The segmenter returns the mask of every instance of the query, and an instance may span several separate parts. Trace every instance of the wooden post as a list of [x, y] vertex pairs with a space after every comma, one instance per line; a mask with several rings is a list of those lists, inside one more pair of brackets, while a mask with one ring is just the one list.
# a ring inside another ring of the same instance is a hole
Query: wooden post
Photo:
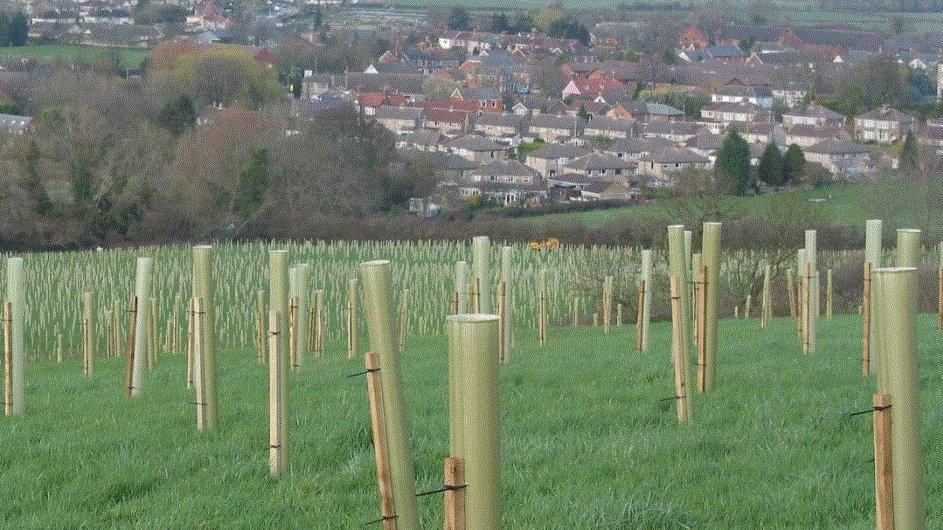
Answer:
[[294, 372], [298, 370], [298, 308], [299, 306], [297, 297], [292, 297], [289, 303], [289, 358], [291, 370]]
[[865, 262], [863, 270], [862, 305], [862, 311], [861, 315], [862, 323], [862, 372], [865, 377], [870, 376], [872, 363], [871, 358], [872, 320], [873, 311], [872, 308], [872, 269], [870, 262]]
[[703, 393], [707, 391], [707, 372], [706, 368], [707, 346], [707, 335], [706, 331], [707, 315], [707, 303], [708, 291], [707, 287], [708, 277], [707, 266], [702, 264], [700, 272], [700, 298], [698, 302], [698, 320], [697, 324], [698, 332], [698, 350], [697, 373], [697, 384], [698, 392]]
[[612, 306], [613, 276], [606, 276], [603, 287], [602, 308], [602, 314], [604, 334], [609, 335], [611, 326]]
[[400, 323], [399, 344], [400, 352], [404, 352], [408, 340], [409, 328], [409, 289], [403, 289], [400, 309], [400, 317], [399, 321]]
[[259, 364], [265, 364], [267, 361], [267, 355], [266, 338], [267, 332], [266, 313], [264, 297], [264, 290], [257, 290], [256, 327], [257, 325], [256, 341], [257, 357]]
[[93, 370], [93, 366], [91, 352], [90, 319], [84, 318], [82, 322], [82, 347], [83, 369], [83, 374], [90, 375]]
[[943, 331], [943, 266], [938, 268], [938, 329]]
[[639, 352], [647, 352], [649, 343], [649, 333], [651, 309], [651, 302], [653, 290], [653, 259], [652, 250], [644, 248], [641, 252], [641, 265], [640, 272], [644, 285], [642, 301], [641, 324], [641, 341], [639, 347]]
[[134, 370], [136, 350], [135, 343], [135, 335], [134, 328], [138, 311], [138, 296], [132, 297], [129, 322], [129, 330], [127, 354], [126, 385], [126, 392], [129, 397], [133, 395], [134, 387]]
[[284, 441], [283, 436], [287, 434], [287, 429], [285, 429], [282, 402], [283, 394], [281, 386], [283, 382], [283, 366], [279, 325], [281, 320], [276, 311], [271, 309], [269, 319], [269, 434], [269, 461], [270, 473], [274, 476], [279, 476], [286, 470], [287, 462], [284, 452]]
[[458, 314], [459, 310], [459, 291], [453, 291], [452, 294], [451, 310], [451, 314]]
[[623, 322], [622, 313], [622, 309], [623, 307], [621, 303], [617, 303], [616, 306], [616, 325], [617, 327], [621, 326]]
[[201, 298], [194, 297], [192, 301], [194, 318], [193, 357], [194, 387], [195, 385], [196, 425], [198, 430], [203, 430], [207, 428], [207, 416], [206, 385], [204, 351], [205, 340], [204, 306]]
[[547, 342], [548, 324], [548, 291], [547, 268], [541, 268], [539, 276], [539, 343], [542, 347]]
[[4, 305], [4, 377], [5, 415], [10, 416], [13, 412], [13, 330], [12, 303], [8, 300]]
[[812, 318], [811, 313], [811, 265], [807, 260], [804, 264], [804, 272], [802, 282], [802, 322], [803, 320], [802, 330], [803, 351], [807, 354], [811, 353], [810, 343], [811, 341], [811, 333], [810, 326]]
[[87, 375], [93, 373], [96, 341], [95, 340], [95, 333], [93, 328], [94, 310], [93, 304], [94, 300], [92, 291], [85, 291], [83, 298], [82, 342], [83, 373]]
[[796, 319], [798, 326], [797, 306], [796, 304], [797, 298], [795, 286], [794, 275], [792, 268], [788, 268], [786, 271], [787, 281], [787, 290], [789, 302], [790, 317]]
[[389, 451], [384, 410], [384, 399], [379, 363], [374, 352], [367, 352], [364, 357], [365, 361], [367, 387], [369, 402], [378, 484], [380, 495], [380, 509], [385, 529], [396, 529], [396, 513], [392, 488], [389, 455]]
[[347, 313], [347, 336], [348, 358], [356, 358], [359, 354], [359, 345], [358, 324], [359, 320], [358, 295], [358, 281], [355, 277], [348, 280]]
[[507, 322], [507, 284], [503, 281], [499, 284], [498, 301], [499, 331], [499, 359], [501, 363], [508, 363], [507, 341], [506, 341], [508, 329]]
[[191, 298], [189, 306], [188, 331], [187, 334], [187, 388], [192, 390], [194, 382], [194, 353], [195, 345], [194, 341], [195, 333], [195, 319], [196, 317], [194, 303], [194, 299]]
[[748, 294], [746, 298], [743, 317], [745, 319], [750, 319], [750, 311], [752, 303], [752, 295]]
[[892, 454], [891, 447], [892, 424], [891, 401], [890, 395], [882, 393], [876, 393], [873, 402], [874, 410], [873, 414], [874, 430], [875, 494], [877, 530], [894, 530], [893, 479]]
[[643, 344], [644, 322], [643, 318], [644, 312], [646, 284], [644, 279], [639, 281], [636, 327], [636, 351], [640, 353], [642, 352]]
[[827, 269], [826, 288], [826, 317], [828, 320], [832, 320], [834, 315], [833, 304], [833, 280], [832, 269]]
[[464, 459], [460, 457], [447, 457], [444, 463], [444, 530], [465, 530], [466, 525], [465, 508], [466, 510], [465, 495], [466, 483], [464, 469]]
[[685, 332], [681, 307], [682, 295], [679, 285], [679, 278], [675, 276], [670, 276], [670, 294], [673, 338], [672, 343], [672, 348], [675, 372], [675, 397], [679, 424], [688, 421], [688, 402], [686, 383], [684, 372], [684, 357], [686, 353], [683, 346], [683, 339]]

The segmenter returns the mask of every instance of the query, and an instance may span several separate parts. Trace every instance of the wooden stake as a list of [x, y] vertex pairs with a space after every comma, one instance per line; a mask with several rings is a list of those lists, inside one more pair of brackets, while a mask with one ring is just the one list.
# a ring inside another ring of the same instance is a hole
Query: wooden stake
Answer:
[[790, 317], [798, 320], [796, 302], [797, 300], [794, 277], [792, 268], [788, 268], [786, 272], [787, 278], [787, 288], [789, 303]]
[[187, 388], [192, 390], [194, 382], [194, 354], [195, 344], [194, 340], [195, 334], [195, 313], [194, 300], [191, 298], [189, 306], [188, 331], [187, 336]]
[[399, 344], [400, 352], [404, 352], [408, 340], [409, 324], [409, 308], [408, 304], [409, 300], [409, 289], [403, 289], [400, 311], [400, 325]]
[[194, 336], [193, 334], [193, 362], [194, 384], [196, 391], [195, 401], [196, 409], [196, 424], [198, 430], [205, 430], [207, 421], [206, 414], [206, 396], [205, 367], [203, 350], [204, 344], [204, 312], [202, 299], [198, 298], [193, 298], [192, 302], [194, 318], [193, 321]]
[[943, 265], [938, 270], [938, 329], [943, 331]]
[[877, 526], [878, 530], [894, 530], [893, 475], [891, 444], [892, 421], [891, 406], [891, 398], [889, 394], [879, 393], [874, 395], [873, 405], [875, 472], [875, 493]]
[[707, 318], [707, 304], [708, 292], [707, 285], [708, 279], [707, 266], [702, 264], [700, 272], [700, 299], [698, 302], [698, 321], [697, 325], [698, 331], [698, 351], [697, 374], [697, 386], [698, 392], [702, 393], [706, 391], [707, 368], [706, 364], [707, 346], [707, 334], [706, 330]]
[[267, 330], [266, 317], [266, 313], [264, 297], [265, 294], [263, 290], [257, 290], [257, 306], [256, 323], [257, 327], [256, 340], [257, 356], [259, 364], [264, 364], [267, 362], [266, 345], [266, 334]]
[[460, 457], [447, 457], [444, 463], [444, 530], [465, 530], [466, 526], [465, 509], [466, 509], [465, 496], [466, 481], [464, 470], [464, 459]]
[[284, 420], [282, 405], [283, 366], [279, 325], [279, 316], [277, 312], [272, 310], [269, 317], [269, 436], [270, 445], [269, 460], [270, 473], [274, 476], [280, 476], [286, 469], [286, 461], [284, 453], [284, 442], [283, 435], [287, 432], [283, 424]]
[[870, 262], [865, 262], [863, 272], [862, 305], [861, 317], [862, 321], [862, 372], [865, 377], [871, 376], [871, 347], [872, 325], [871, 317], [872, 315], [872, 299], [871, 295], [872, 289], [872, 270]]
[[684, 326], [681, 308], [681, 295], [677, 277], [670, 276], [670, 300], [672, 320], [672, 348], [675, 372], [675, 397], [679, 424], [688, 421], [687, 394], [686, 383], [684, 375], [684, 349], [683, 344]]
[[12, 303], [6, 300], [4, 307], [4, 378], [5, 414], [8, 416], [12, 414], [13, 402], [13, 332]]
[[826, 317], [828, 320], [832, 320], [834, 315], [833, 306], [833, 280], [832, 269], [827, 269], [826, 288]]
[[811, 265], [808, 261], [804, 263], [804, 271], [802, 285], [802, 307], [803, 331], [802, 335], [803, 341], [803, 351], [807, 354], [811, 353], [810, 343], [811, 339], [810, 323], [812, 318], [811, 295]]
[[298, 299], [295, 297], [290, 299], [289, 306], [289, 355], [290, 367], [293, 372], [298, 370], [298, 308], [299, 306]]
[[644, 320], [644, 311], [645, 299], [646, 283], [644, 279], [639, 282], [638, 293], [637, 318], [636, 323], [636, 351], [641, 353], [643, 348]]
[[380, 509], [385, 529], [396, 529], [395, 506], [392, 489], [388, 442], [386, 428], [386, 421], [384, 413], [384, 398], [379, 365], [375, 352], [367, 352], [364, 357], [365, 363], [368, 395], [369, 399], [374, 449], [380, 498]]
[[136, 295], [132, 298], [129, 322], [129, 330], [127, 354], [126, 387], [127, 396], [132, 396], [133, 390], [133, 382], [135, 355], [135, 334], [134, 330], [138, 309], [138, 299]]
[[90, 323], [87, 318], [82, 320], [82, 347], [83, 369], [83, 374], [90, 375], [93, 370], [93, 364], [91, 350]]
[[506, 338], [507, 328], [507, 314], [506, 309], [507, 287], [506, 283], [502, 281], [499, 285], [498, 300], [499, 332], [499, 359], [501, 363], [507, 363], [508, 357]]

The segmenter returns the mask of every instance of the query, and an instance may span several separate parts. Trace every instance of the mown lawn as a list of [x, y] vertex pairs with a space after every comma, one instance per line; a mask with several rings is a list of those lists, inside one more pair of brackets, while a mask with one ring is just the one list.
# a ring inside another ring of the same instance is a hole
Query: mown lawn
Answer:
[[56, 44], [33, 44], [20, 47], [8, 47], [0, 48], [0, 60], [13, 56], [22, 57], [34, 57], [42, 60], [51, 61], [57, 60], [90, 62], [100, 57], [109, 57], [117, 54], [124, 68], [139, 69], [150, 52], [147, 50], [99, 47], [82, 45]]
[[[849, 418], [848, 413], [868, 408], [875, 387], [859, 373], [858, 318], [842, 317], [820, 324], [819, 354], [802, 355], [790, 320], [781, 318], [765, 331], [754, 321], [724, 320], [720, 327], [718, 384], [714, 394], [696, 398], [694, 422], [678, 426], [671, 401], [673, 386], [668, 343], [670, 327], [663, 322], [652, 326], [651, 352], [640, 355], [632, 351], [634, 326], [621, 327], [607, 337], [597, 328], [552, 327], [547, 349], [537, 348], [532, 332], [523, 332], [502, 375], [504, 522], [507, 528], [669, 528], [874, 527], [871, 422], [868, 414]], [[22, 418], [0, 418], [0, 520], [6, 528], [103, 526], [214, 527], [359, 527], [379, 515], [364, 379], [346, 377], [363, 366], [341, 354], [342, 344], [333, 344], [326, 360], [310, 362], [291, 379], [292, 472], [273, 480], [267, 470], [267, 374], [250, 351], [226, 351], [220, 362], [221, 427], [215, 433], [195, 433], [193, 395], [185, 389], [183, 355], [167, 357], [144, 380], [144, 394], [133, 402], [123, 395], [123, 362], [99, 359], [95, 376], [84, 378], [79, 362], [28, 365], [27, 412]], [[431, 490], [441, 483], [441, 465], [447, 446], [445, 337], [413, 338], [405, 354], [405, 373], [419, 490]], [[920, 321], [920, 361], [929, 528], [943, 526], [943, 419], [940, 406], [943, 338], [928, 315]], [[428, 495], [419, 501], [426, 528], [440, 526], [441, 497]]]

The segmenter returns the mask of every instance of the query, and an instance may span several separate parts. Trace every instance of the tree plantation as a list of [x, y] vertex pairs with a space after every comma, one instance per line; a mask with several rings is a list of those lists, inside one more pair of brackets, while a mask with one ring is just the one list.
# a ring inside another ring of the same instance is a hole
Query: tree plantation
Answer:
[[668, 227], [666, 245], [653, 248], [500, 245], [486, 237], [450, 242], [319, 242], [232, 243], [8, 256], [3, 262], [5, 412], [1, 431], [4, 499], [0, 515], [9, 526], [150, 525], [383, 526], [387, 528], [616, 527], [725, 527], [820, 526], [935, 527], [943, 517], [938, 491], [941, 478], [939, 411], [943, 314], [943, 248], [928, 247], [919, 230], [899, 229], [882, 249], [883, 223], [874, 219], [866, 225], [864, 250], [819, 251], [816, 230], [804, 231], [804, 245], [783, 256], [772, 251], [723, 250], [721, 223]]

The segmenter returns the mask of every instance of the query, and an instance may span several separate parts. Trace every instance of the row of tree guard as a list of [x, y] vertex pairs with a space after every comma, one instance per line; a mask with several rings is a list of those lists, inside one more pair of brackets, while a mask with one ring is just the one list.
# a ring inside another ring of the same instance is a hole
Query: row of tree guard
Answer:
[[[486, 236], [473, 239], [471, 268], [464, 260], [456, 263], [452, 313], [446, 320], [448, 343], [450, 456], [443, 464], [443, 488], [447, 527], [500, 528], [500, 485], [499, 366], [508, 361], [514, 336], [508, 324], [508, 288], [511, 278], [512, 247], [502, 247], [500, 282], [496, 289], [490, 283], [490, 242]], [[915, 350], [916, 272], [921, 250], [920, 230], [899, 229], [896, 261], [891, 268], [881, 263], [881, 221], [867, 221], [862, 297], [862, 371], [866, 377], [876, 372], [878, 390], [873, 404], [877, 519], [880, 528], [920, 528], [924, 519], [921, 446]], [[403, 295], [398, 312], [394, 307], [390, 262], [374, 261], [360, 264], [360, 280], [350, 278], [347, 304], [348, 356], [358, 356], [357, 318], [361, 293], [370, 346], [364, 357], [381, 503], [381, 519], [387, 528], [418, 528], [414, 475], [402, 379], [402, 361], [408, 318], [408, 295]], [[692, 253], [692, 232], [679, 224], [668, 227], [668, 266], [677, 416], [681, 423], [693, 420], [691, 358], [696, 358], [696, 387], [699, 394], [714, 390], [717, 378], [717, 300], [721, 223], [703, 223], [701, 253]], [[258, 297], [258, 345], [260, 361], [268, 363], [270, 392], [270, 471], [277, 477], [289, 468], [288, 389], [286, 373], [301, 366], [304, 351], [323, 352], [323, 291], [309, 299], [310, 264], [289, 266], [286, 250], [269, 252], [269, 286], [267, 310], [262, 290]], [[192, 299], [187, 337], [188, 383], [195, 391], [197, 429], [214, 429], [218, 424], [212, 246], [193, 247]], [[14, 257], [7, 260], [7, 300], [4, 306], [5, 408], [7, 415], [23, 412], [23, 350], [24, 278], [22, 258]], [[138, 258], [135, 290], [129, 314], [127, 392], [132, 398], [141, 394], [144, 372], [153, 362], [156, 325], [152, 302], [150, 257]], [[804, 353], [815, 353], [820, 294], [815, 230], [805, 233], [805, 247], [797, 251], [798, 283], [789, 269], [787, 277], [790, 308]], [[644, 250], [638, 286], [637, 351], [647, 351], [653, 268], [651, 250]], [[82, 331], [83, 372], [93, 372], [92, 293], [85, 293]], [[547, 271], [539, 270], [538, 341], [542, 345], [548, 341]], [[764, 328], [772, 317], [770, 267], [765, 267], [760, 322]], [[604, 279], [602, 302], [603, 324], [607, 334], [611, 325], [613, 277]], [[117, 314], [109, 332], [109, 350], [118, 355]], [[943, 330], [943, 243], [941, 247], [939, 326]], [[831, 274], [828, 270], [826, 312], [831, 317]]]

